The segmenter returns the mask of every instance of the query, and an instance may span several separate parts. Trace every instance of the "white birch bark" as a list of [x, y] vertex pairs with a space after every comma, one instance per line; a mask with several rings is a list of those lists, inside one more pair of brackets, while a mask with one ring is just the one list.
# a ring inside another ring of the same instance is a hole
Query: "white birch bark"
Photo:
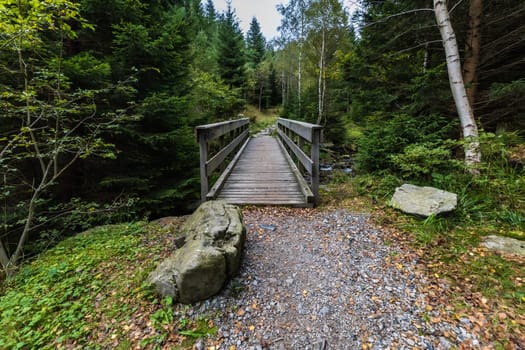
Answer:
[[300, 117], [301, 115], [301, 101], [302, 81], [302, 59], [303, 53], [302, 42], [299, 46], [298, 65], [298, 92], [297, 90], [298, 98], [298, 113]]
[[457, 42], [445, 0], [433, 0], [436, 19], [441, 35], [445, 52], [450, 85], [452, 93], [460, 120], [463, 136], [465, 143], [464, 149], [465, 153], [465, 164], [471, 174], [479, 174], [479, 165], [481, 161], [481, 155], [478, 130], [471, 106], [468, 99], [463, 79], [459, 52]]
[[321, 46], [319, 64], [318, 90], [318, 115], [317, 124], [320, 124], [322, 120], [324, 109], [324, 98], [325, 92], [324, 94], [325, 83], [324, 79], [325, 79], [324, 75], [325, 65], [325, 31], [323, 27], [322, 31]]

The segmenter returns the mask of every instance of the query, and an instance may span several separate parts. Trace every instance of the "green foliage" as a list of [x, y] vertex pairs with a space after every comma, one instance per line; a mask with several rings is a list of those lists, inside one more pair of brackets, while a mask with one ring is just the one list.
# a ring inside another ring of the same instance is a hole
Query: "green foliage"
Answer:
[[455, 162], [451, 156], [451, 148], [446, 145], [436, 145], [429, 143], [417, 143], [408, 145], [404, 148], [402, 153], [394, 154], [390, 156], [394, 165], [399, 169], [403, 177], [413, 179], [428, 178], [433, 173], [446, 173], [450, 171], [459, 170], [459, 165], [457, 169], [454, 169], [453, 165]]
[[245, 104], [245, 100], [241, 98], [239, 89], [231, 89], [226, 85], [214, 74], [208, 73], [197, 69], [192, 72], [192, 79], [194, 86], [190, 95], [190, 101], [189, 105], [191, 109], [191, 114], [195, 119], [194, 124], [204, 124], [210, 120], [228, 120], [232, 115], [236, 115], [241, 111]]
[[250, 27], [246, 35], [246, 51], [247, 61], [254, 66], [256, 66], [260, 64], [264, 58], [266, 51], [266, 41], [261, 31], [260, 25], [255, 16], [250, 23]]
[[[108, 65], [87, 55], [65, 63], [64, 57], [69, 41], [76, 40], [79, 28], [93, 29], [80, 14], [79, 5], [68, 1], [27, 1], [11, 2], [0, 2], [0, 22], [4, 33], [0, 38], [0, 45], [4, 48], [0, 68], [5, 72], [0, 87], [3, 102], [0, 106], [0, 131], [4, 136], [0, 142], [0, 172], [7, 187], [11, 190], [8, 195], [4, 190], [5, 200], [2, 204], [4, 212], [14, 213], [11, 217], [4, 216], [3, 227], [11, 229], [2, 235], [2, 245], [1, 264], [3, 269], [17, 265], [24, 245], [32, 231], [46, 224], [43, 220], [56, 214], [37, 215], [39, 211], [46, 212], [43, 205], [52, 205], [56, 186], [63, 178], [65, 173], [81, 160], [94, 156], [105, 158], [114, 158], [113, 145], [102, 137], [103, 132], [119, 123], [120, 113], [98, 114], [95, 101], [104, 93], [107, 86], [105, 82], [110, 73]], [[78, 76], [83, 66], [95, 64], [91, 71], [94, 77], [104, 81], [103, 86], [91, 89], [74, 85], [65, 72]]]
[[231, 87], [238, 88], [242, 87], [245, 81], [244, 70], [245, 59], [244, 40], [243, 35], [236, 17], [234, 9], [231, 8], [231, 4], [228, 4], [228, 9], [222, 17], [219, 23], [218, 42], [218, 62], [220, 62], [219, 73], [224, 82]]
[[[375, 171], [388, 169], [393, 170], [399, 169], [394, 160], [400, 160], [404, 162], [403, 167], [409, 167], [410, 162], [414, 161], [416, 157], [426, 158], [427, 163], [436, 161], [430, 159], [431, 155], [424, 153], [445, 154], [448, 147], [443, 142], [446, 138], [451, 126], [444, 118], [438, 115], [432, 115], [428, 116], [422, 115], [417, 118], [404, 114], [396, 114], [391, 118], [385, 118], [382, 114], [369, 116], [368, 123], [369, 127], [364, 130], [362, 138], [358, 140], [358, 151], [356, 158], [359, 169], [369, 171]], [[427, 164], [425, 171], [430, 172], [431, 164]], [[439, 149], [428, 150], [431, 145]], [[420, 143], [419, 147], [413, 146]], [[409, 147], [405, 152], [407, 145]]]
[[[0, 325], [3, 330], [0, 335], [0, 348], [20, 349], [41, 348], [52, 348], [70, 343], [74, 341], [78, 344], [84, 344], [93, 326], [88, 320], [96, 315], [95, 297], [108, 288], [119, 293], [124, 280], [134, 285], [136, 294], [140, 289], [140, 281], [127, 274], [127, 265], [135, 262], [139, 252], [140, 243], [145, 232], [143, 223], [133, 224], [101, 227], [95, 230], [78, 235], [62, 242], [33, 262], [23, 267], [14, 279], [10, 281], [5, 294], [0, 297]], [[109, 271], [119, 276], [116, 280], [108, 277]]]
[[357, 191], [358, 195], [365, 195], [369, 196], [373, 198], [377, 198], [381, 199], [386, 202], [390, 198], [394, 192], [396, 187], [400, 186], [404, 182], [396, 176], [385, 172], [381, 173], [360, 175], [353, 181]]
[[111, 73], [111, 68], [110, 64], [102, 60], [98, 59], [91, 54], [86, 52], [83, 52], [79, 54], [68, 58], [62, 63], [64, 73], [69, 79], [72, 85], [81, 88], [86, 89], [103, 87], [109, 84]]

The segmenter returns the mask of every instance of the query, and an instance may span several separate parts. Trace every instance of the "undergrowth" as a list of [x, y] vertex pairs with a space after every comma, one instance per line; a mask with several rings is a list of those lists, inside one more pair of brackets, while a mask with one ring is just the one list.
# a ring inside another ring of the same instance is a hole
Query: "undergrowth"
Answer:
[[117, 348], [126, 349], [138, 346], [145, 348], [160, 348], [169, 336], [177, 336], [175, 344], [180, 343], [183, 348], [191, 347], [196, 337], [215, 332], [213, 328], [206, 325], [196, 325], [188, 320], [181, 320], [173, 315], [171, 299], [158, 300], [151, 287], [144, 282], [148, 274], [162, 257], [169, 253], [170, 234], [145, 223], [128, 224], [102, 226], [67, 239], [21, 268], [17, 275], [7, 283], [5, 293], [0, 296], [0, 349], [51, 349], [64, 347], [87, 348]]
[[267, 110], [260, 111], [254, 106], [248, 105], [244, 112], [245, 116], [250, 119], [250, 131], [253, 135], [271, 126], [276, 125], [277, 121], [278, 111], [274, 108]]

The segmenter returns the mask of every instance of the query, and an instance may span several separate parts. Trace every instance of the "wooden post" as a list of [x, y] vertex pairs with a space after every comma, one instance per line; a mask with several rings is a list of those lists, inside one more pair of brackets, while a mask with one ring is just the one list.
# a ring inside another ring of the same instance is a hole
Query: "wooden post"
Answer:
[[[297, 143], [301, 150], [304, 151], [304, 139], [300, 136], [298, 136], [298, 143]], [[303, 168], [302, 164], [298, 158], [297, 157], [296, 164], [297, 166], [301, 172], [304, 170], [304, 166]]]
[[321, 137], [321, 128], [313, 128], [312, 131], [311, 159], [313, 164], [312, 167], [312, 191], [314, 195], [314, 204], [317, 205], [319, 201], [319, 168], [320, 145]]
[[206, 201], [206, 196], [208, 192], [208, 176], [207, 172], [206, 165], [208, 158], [208, 146], [207, 141], [208, 135], [203, 129], [201, 132], [198, 132], [198, 138], [200, 153], [200, 171], [201, 193], [201, 200], [202, 202]]

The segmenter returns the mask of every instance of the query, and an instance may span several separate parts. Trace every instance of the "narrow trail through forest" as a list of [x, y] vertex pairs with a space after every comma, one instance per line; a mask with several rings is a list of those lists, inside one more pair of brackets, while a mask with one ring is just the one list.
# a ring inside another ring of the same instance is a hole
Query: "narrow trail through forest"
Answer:
[[[471, 332], [471, 321], [466, 317], [450, 323], [441, 319], [439, 312], [426, 303], [429, 297], [426, 293], [429, 281], [418, 265], [418, 260], [404, 254], [402, 248], [391, 242], [383, 231], [375, 229], [366, 215], [357, 215], [341, 209], [327, 210], [272, 208], [244, 209], [244, 218], [248, 231], [244, 258], [239, 276], [233, 280], [221, 294], [185, 310], [178, 310], [178, 316], [187, 317], [210, 316], [219, 329], [215, 338], [197, 342], [197, 349], [408, 349], [448, 349], [455, 348], [476, 349], [481, 347], [477, 336]], [[448, 288], [444, 284], [438, 288]]]

